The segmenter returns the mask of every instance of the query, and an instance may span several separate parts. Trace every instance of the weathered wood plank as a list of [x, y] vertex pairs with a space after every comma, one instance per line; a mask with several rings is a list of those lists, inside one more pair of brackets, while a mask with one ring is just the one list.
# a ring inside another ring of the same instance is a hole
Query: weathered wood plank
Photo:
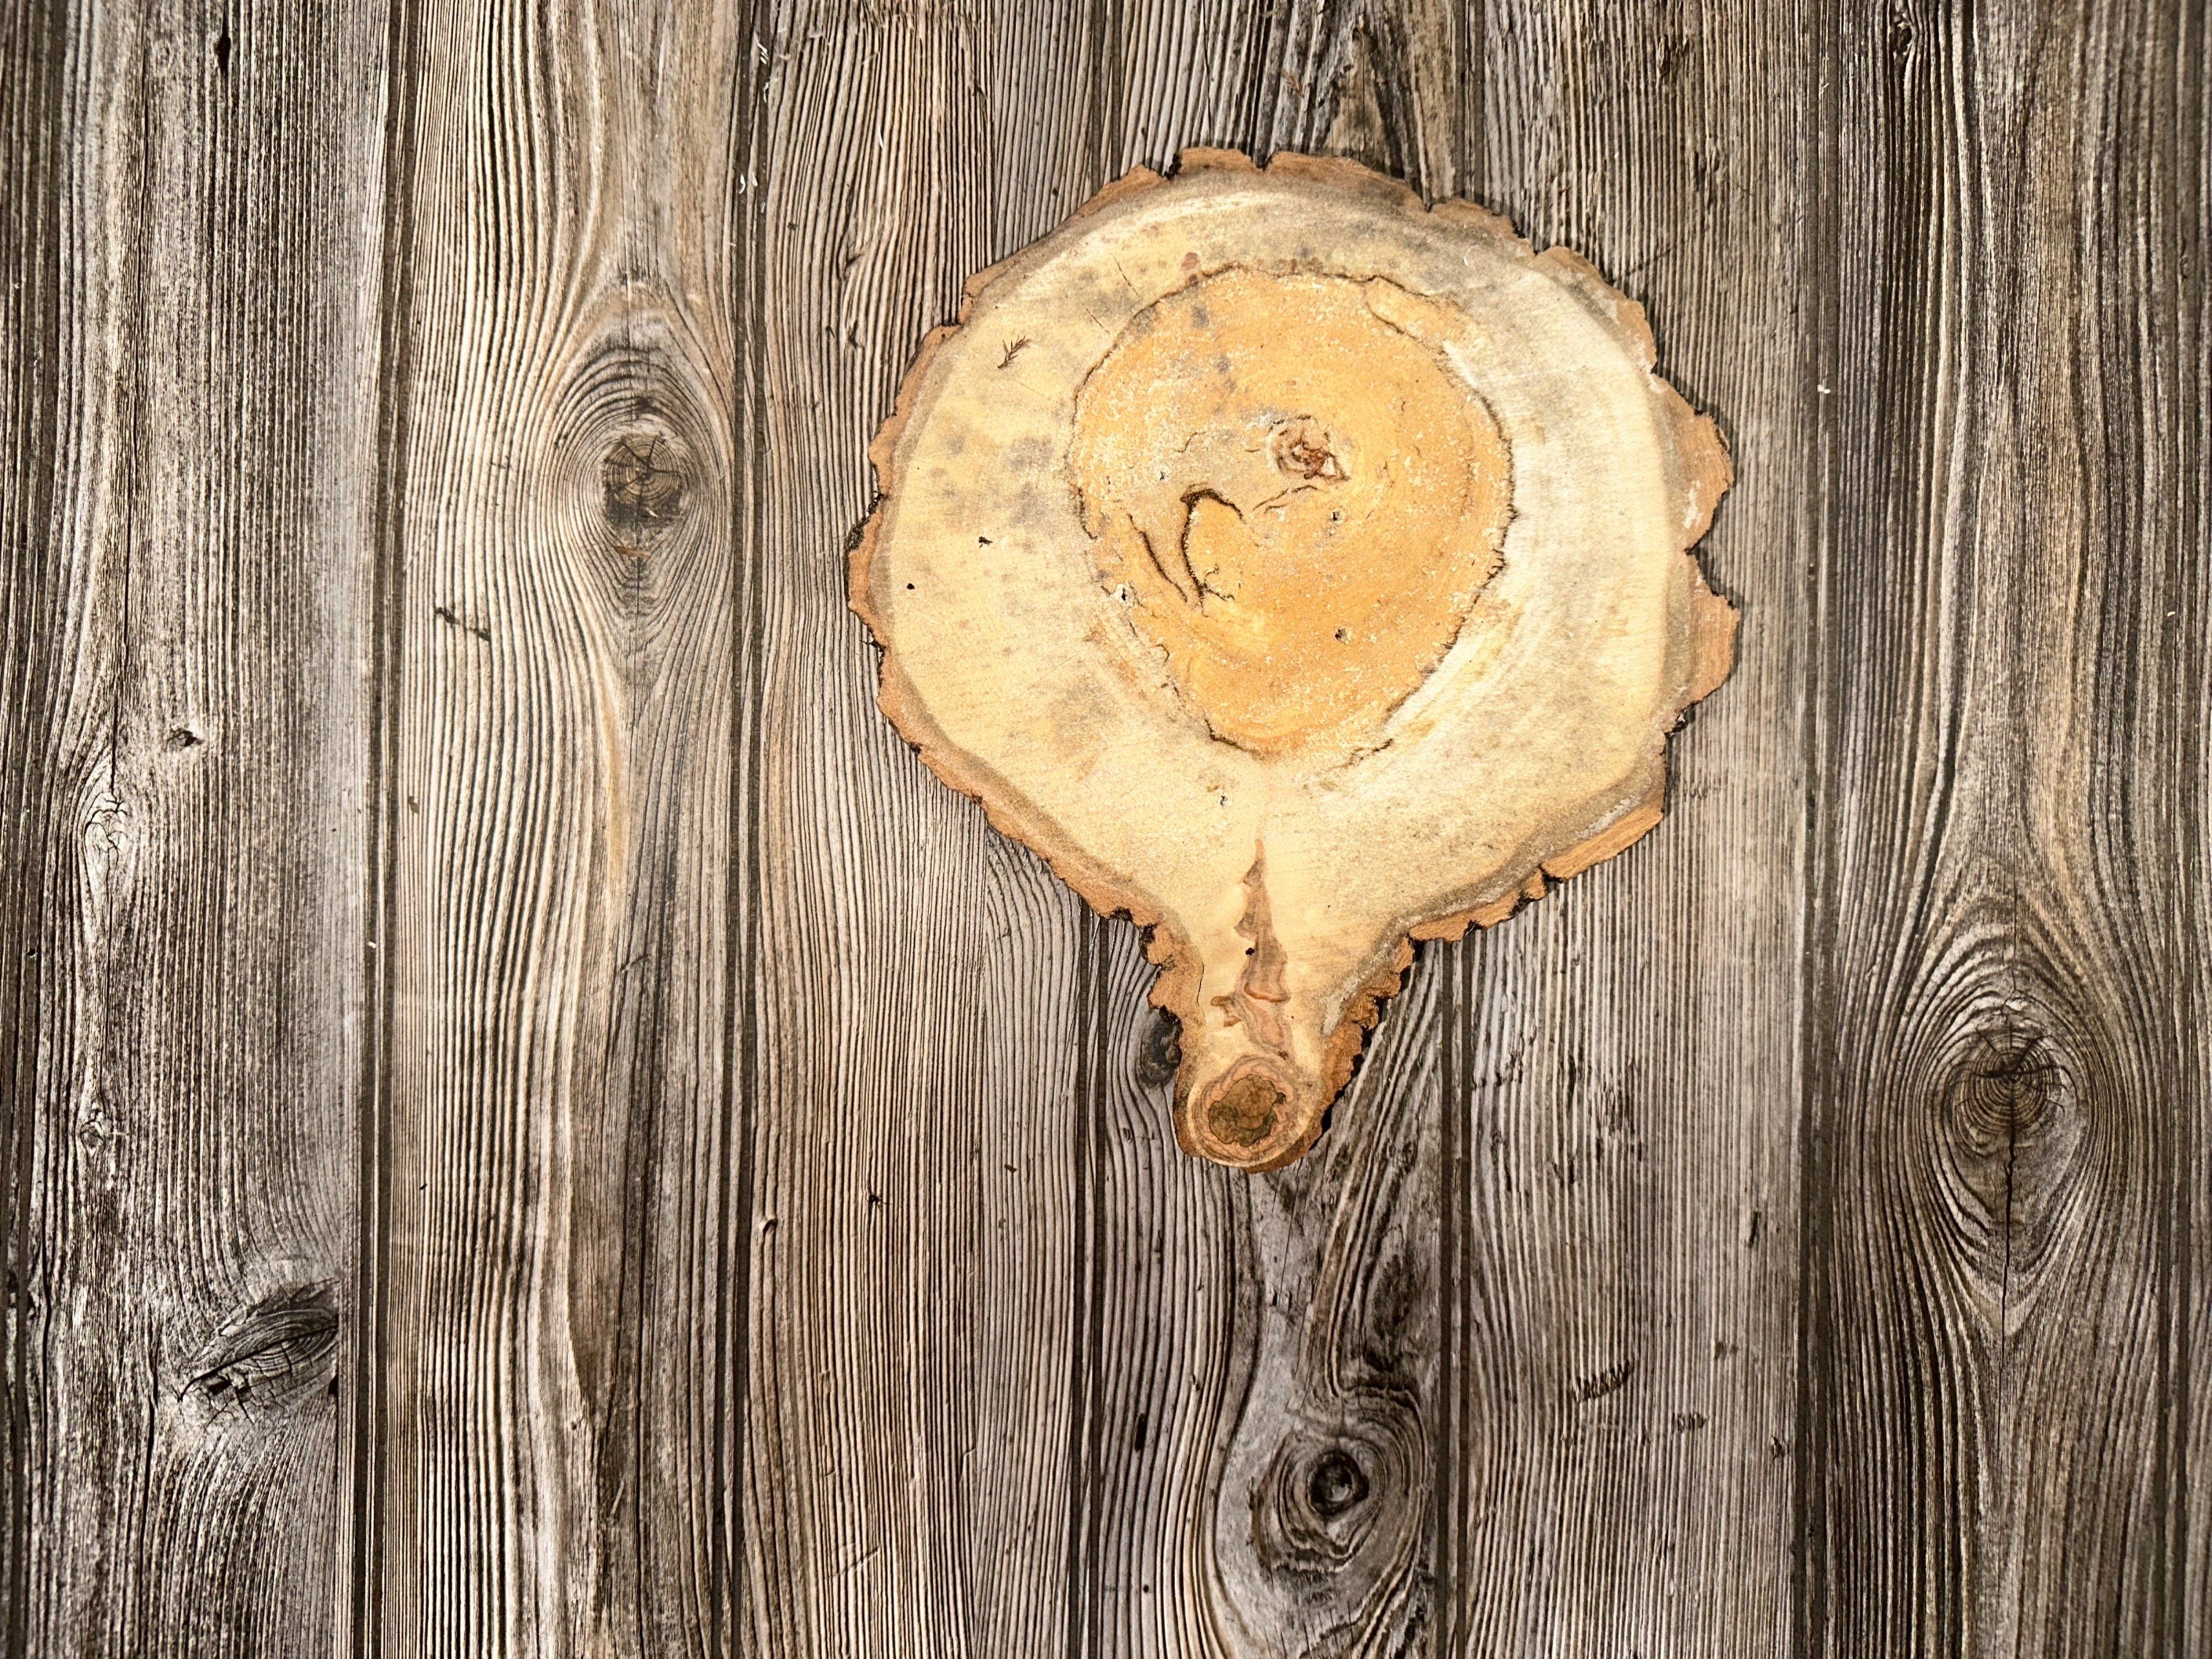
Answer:
[[5, 1297], [0, 1310], [0, 1465], [6, 1474], [6, 1508], [0, 1518], [0, 1652], [20, 1654], [31, 1617], [29, 1508], [35, 1377], [27, 1345], [40, 1329], [27, 1273], [34, 1248], [27, 1171], [40, 1139], [40, 1043], [65, 1006], [42, 1007], [47, 994], [68, 985], [69, 959], [46, 960], [39, 939], [49, 902], [68, 898], [69, 845], [49, 830], [58, 787], [49, 713], [67, 692], [46, 645], [64, 637], [71, 566], [52, 529], [62, 384], [64, 155], [66, 139], [66, 0], [41, 0], [0, 15], [0, 535], [4, 651], [0, 649], [0, 1190], [6, 1200]]
[[2176, 1014], [2181, 1032], [2196, 1034], [2195, 1087], [2174, 1091], [2187, 1114], [2174, 1146], [2169, 1234], [2174, 1244], [2165, 1345], [2166, 1384], [2174, 1411], [2176, 1439], [2166, 1479], [2179, 1523], [2168, 1530], [2166, 1571], [2178, 1614], [2173, 1647], [2194, 1659], [2212, 1650], [2212, 1383], [2201, 1371], [2212, 1359], [2212, 1230], [2200, 1202], [2204, 1185], [2190, 1178], [2212, 1158], [2212, 1112], [2203, 1082], [2212, 1024], [2212, 957], [2201, 946], [2212, 911], [2212, 674], [2188, 675], [2193, 642], [2212, 636], [2212, 599], [2201, 553], [2212, 530], [2212, 16], [2199, 4], [2176, 19], [2171, 55], [2146, 82], [2152, 128], [2172, 133], [2172, 150], [2149, 176], [2171, 179], [2172, 200], [2161, 204], [2169, 228], [2168, 256], [2142, 283], [2147, 293], [2172, 297], [2171, 349], [2159, 366], [2164, 434], [2174, 458], [2158, 482], [2169, 504], [2175, 567], [2197, 579], [2178, 584], [2163, 620], [2182, 672], [2171, 688], [2169, 753], [2157, 763], [2172, 768], [2176, 874], [2167, 893], [2181, 905], [2172, 935], [2182, 945]]
[[1820, 277], [1803, 218], [1818, 143], [1811, 15], [1787, 4], [1650, 9], [1595, 3], [1491, 4], [1470, 14], [1467, 187], [1539, 242], [1573, 246], [1650, 312], [1663, 373], [1723, 425], [1738, 477], [1700, 553], [1716, 587], [1741, 607], [1737, 669], [1671, 744], [1668, 817], [1644, 842], [1451, 951], [1458, 1020], [1447, 1063], [1451, 1220], [1446, 1261], [1449, 1436], [1444, 1653], [1776, 1652], [1790, 1622], [1799, 1086], [1797, 979], [1802, 939], [1805, 697], [1819, 479], [1810, 302]]
[[988, 830], [979, 810], [932, 780], [874, 707], [877, 653], [845, 603], [845, 556], [876, 487], [864, 453], [927, 327], [951, 319], [964, 278], [1049, 229], [1100, 182], [1093, 133], [1098, 33], [1054, 8], [989, 5], [922, 11], [828, 3], [787, 8], [766, 37], [766, 119], [757, 152], [760, 228], [754, 544], [763, 607], [756, 748], [761, 837], [750, 1340], [744, 1494], [750, 1646], [764, 1655], [1057, 1652], [1065, 1640], [1075, 1260], [1079, 903], [1036, 860]]
[[2185, 1419], [2201, 1334], [2203, 1115], [2212, 1057], [2191, 1011], [2203, 1008], [2203, 635], [2202, 274], [2181, 263], [2182, 235], [2202, 246], [2204, 43], [2202, 10], [2122, 3], [1842, 13], [1833, 204], [1842, 284], [1832, 345], [1837, 485], [1823, 585], [1819, 935], [1834, 942], [1808, 1020], [1820, 1156], [1809, 1218], [1807, 1652], [2200, 1652], [2212, 1632], [2184, 1541], [2203, 1529], [2204, 1467]]
[[1182, 1154], [1170, 1121], [1175, 1024], [1146, 1002], [1154, 972], [1124, 923], [1090, 921], [1097, 980], [1092, 989], [1103, 1040], [1093, 1051], [1078, 1109], [1089, 1126], [1079, 1186], [1089, 1195], [1077, 1267], [1085, 1317], [1076, 1369], [1080, 1438], [1074, 1501], [1079, 1530], [1069, 1567], [1071, 1652], [1085, 1656], [1200, 1656], [1220, 1652], [1219, 1627], [1210, 1609], [1218, 1577], [1212, 1508], [1237, 1410], [1249, 1386], [1257, 1302], [1249, 1234], [1250, 1178]]
[[[1313, 1155], [1264, 1177], [1231, 1177], [1189, 1162], [1170, 1131], [1163, 1048], [1173, 1036], [1143, 1003], [1152, 976], [1131, 929], [1114, 921], [1102, 933], [1099, 1083], [1081, 1108], [1095, 1123], [1087, 1171], [1085, 1423], [1080, 1651], [1104, 1656], [1400, 1651], [1427, 1641], [1433, 1620], [1441, 1153], [1437, 981], [1417, 969]], [[1263, 11], [1161, 4], [1122, 14], [1117, 172], [1134, 164], [1171, 167], [1174, 153], [1144, 148], [1156, 124], [1141, 113], [1178, 101], [1176, 137], [1266, 155], [1280, 148], [1349, 155], [1399, 172], [1432, 196], [1449, 193], [1457, 114], [1449, 58], [1434, 56], [1450, 20], [1431, 7], [1285, 6]], [[1423, 79], [1367, 72], [1378, 59], [1401, 68], [1417, 40], [1427, 52]], [[1188, 94], [1192, 87], [1218, 89], [1209, 107]]]
[[1441, 1413], [1437, 1393], [1440, 1200], [1437, 975], [1418, 975], [1377, 1036], [1364, 1070], [1335, 1109], [1331, 1130], [1297, 1176], [1254, 1180], [1240, 1198], [1250, 1243], [1227, 1262], [1246, 1313], [1241, 1358], [1249, 1375], [1217, 1480], [1207, 1491], [1221, 1584], [1211, 1595], [1231, 1653], [1398, 1654], [1434, 1641], [1436, 1494]]
[[[843, 1631], [896, 1644], [1052, 1644], [1066, 1632], [1077, 1651], [1192, 1651], [1243, 1626], [1325, 1627], [1426, 1603], [1427, 1490], [1419, 1425], [1407, 1444], [1401, 1377], [1345, 1380], [1328, 1340], [1364, 1316], [1365, 1287], [1352, 1263], [1388, 1261], [1409, 1247], [1375, 1199], [1405, 1138], [1432, 1117], [1373, 1071], [1385, 1151], [1348, 1137], [1357, 1173], [1319, 1167], [1274, 1178], [1256, 1227], [1249, 1200], [1176, 1150], [1157, 1088], [1129, 1098], [1127, 1048], [1151, 976], [1126, 926], [1093, 923], [1032, 863], [982, 836], [1045, 924], [994, 946], [1004, 965], [975, 984], [992, 959], [966, 936], [993, 900], [963, 868], [972, 811], [942, 797], [859, 697], [793, 731], [774, 676], [849, 653], [851, 623], [837, 611], [835, 570], [805, 564], [830, 539], [819, 503], [828, 465], [856, 471], [919, 325], [942, 318], [914, 306], [912, 276], [828, 325], [795, 306], [770, 348], [781, 384], [767, 453], [789, 527], [772, 532], [766, 568], [812, 582], [769, 627], [769, 752], [808, 769], [787, 810], [766, 794], [766, 927], [802, 934], [790, 960], [838, 964], [769, 1007], [763, 1048], [777, 1070], [764, 1092], [757, 1384], [774, 1413], [752, 1425], [763, 1634], [795, 1650]], [[848, 169], [876, 198], [912, 198], [968, 242], [928, 248], [924, 273], [942, 288], [1048, 228], [1081, 195], [1139, 161], [1171, 164], [1173, 154], [1133, 153], [1132, 131], [1243, 143], [1286, 114], [1328, 41], [1315, 18], [1156, 7], [1070, 28], [978, 22], [1012, 80], [982, 94], [960, 85], [969, 24], [877, 30], [866, 58], [834, 23], [791, 27], [769, 167], [770, 238], [819, 237]], [[1279, 1488], [1302, 1505], [1328, 1429], [1371, 1443], [1373, 1499], [1330, 1532], [1356, 1533], [1375, 1569], [1318, 1588], [1315, 1561], [1288, 1549], [1270, 1590], [1253, 1541], [1254, 1492]], [[997, 149], [1036, 96], [1024, 76], [1085, 88], [1083, 125], [1012, 167]], [[1025, 1153], [993, 1197], [1016, 1232], [999, 1256], [950, 1247], [974, 1231], [977, 1178], [963, 1167], [1018, 1131]], [[866, 237], [928, 234], [928, 222], [889, 201], [849, 231], [848, 267], [882, 257]], [[1275, 1300], [1300, 1311], [1279, 1322], [1224, 1310], [1239, 1251], [1267, 1255], [1270, 1278], [1240, 1270], [1254, 1310]], [[957, 1323], [898, 1334], [838, 1328], [855, 1317], [912, 1318], [900, 1301], [960, 1310]], [[988, 157], [996, 224], [985, 242], [954, 217], [975, 188], [975, 149]], [[810, 431], [801, 395], [829, 380], [847, 408], [840, 430]], [[896, 1054], [914, 1079], [879, 1105], [869, 1057]], [[995, 1497], [988, 1528], [954, 1545], [972, 1491]], [[781, 293], [803, 296], [825, 264], [811, 239]], [[1332, 1238], [1340, 1261], [1331, 1300], [1307, 1313]], [[1323, 1218], [1348, 1205], [1353, 1220], [1307, 1240], [1301, 1200]], [[1191, 1365], [1207, 1378], [1190, 1401], [1157, 1396]], [[1237, 1432], [1244, 1397], [1230, 1378], [1261, 1379], [1262, 1407]], [[820, 1288], [788, 1286], [781, 1252], [814, 1267]], [[1415, 1300], [1433, 1293], [1433, 1201]], [[879, 1200], [872, 1248], [852, 1213], [867, 1194]], [[849, 1283], [881, 1286], [873, 1316], [850, 1304]], [[903, 1438], [867, 1431], [867, 1415], [897, 1411]], [[1286, 1450], [1279, 1407], [1311, 1419]], [[962, 1029], [995, 1011], [990, 1052]], [[806, 1462], [835, 1459], [836, 1480], [807, 1478]], [[1309, 1376], [1305, 1360], [1328, 1348], [1331, 1368]]]
[[744, 1246], [732, 1236], [744, 1136], [729, 1108], [730, 888], [741, 848], [731, 832], [737, 617], [732, 549], [739, 318], [732, 251], [743, 216], [750, 30], [732, 10], [641, 3], [514, 10], [455, 0], [413, 18], [407, 361], [393, 387], [401, 441], [391, 721], [390, 998], [382, 1200], [384, 1355], [376, 1599], [363, 1641], [390, 1651], [635, 1654], [727, 1652], [733, 1646], [734, 1332], [743, 1326]]
[[1, 1044], [6, 1050], [8, 1516], [0, 1648], [11, 1654], [322, 1654], [337, 1643], [347, 1562], [337, 1400], [356, 1272], [353, 1101], [364, 966], [366, 661], [371, 605], [384, 21], [380, 4], [12, 8], [5, 29], [7, 248], [5, 603], [0, 609]]
[[[1215, 1506], [1241, 1402], [1251, 1382], [1258, 1308], [1247, 1178], [1188, 1158], [1177, 1146], [1170, 1115], [1176, 1026], [1146, 1002], [1155, 972], [1127, 922], [1085, 917], [1084, 1081], [1075, 1102], [1079, 1219], [1073, 1266], [1079, 1310], [1072, 1374], [1076, 1386], [1066, 1594], [1071, 1656], [1205, 1656], [1222, 1652], [1224, 1614]], [[1310, 9], [1224, 1], [1211, 4], [1158, 3], [1102, 10], [1104, 64], [1095, 95], [1101, 132], [1098, 183], [1143, 164], [1165, 171], [1187, 145], [1243, 145], [1261, 109], [1285, 93], [1282, 58], [1301, 25], [1310, 34]]]

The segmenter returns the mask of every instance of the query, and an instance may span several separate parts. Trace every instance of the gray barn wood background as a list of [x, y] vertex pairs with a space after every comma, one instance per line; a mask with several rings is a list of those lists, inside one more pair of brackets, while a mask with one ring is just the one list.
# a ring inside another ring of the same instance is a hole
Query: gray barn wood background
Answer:
[[[2208, 33], [2191, 0], [8, 0], [0, 35], [0, 1191], [5, 1204], [0, 1653], [12, 1656], [2158, 1656], [2212, 1651], [2212, 981], [2208, 981]], [[1486, 935], [1426, 948], [1315, 1157], [1250, 1179], [1176, 1152], [1141, 949], [929, 777], [872, 707], [875, 651], [842, 602], [846, 542], [872, 502], [863, 451], [925, 329], [951, 317], [963, 277], [1040, 235], [1105, 181], [1195, 144], [1352, 155], [1579, 251], [1651, 311], [1665, 368], [1724, 429], [1740, 471], [1705, 557], [1743, 615], [1740, 669], [1675, 739], [1669, 817], [1649, 839]]]

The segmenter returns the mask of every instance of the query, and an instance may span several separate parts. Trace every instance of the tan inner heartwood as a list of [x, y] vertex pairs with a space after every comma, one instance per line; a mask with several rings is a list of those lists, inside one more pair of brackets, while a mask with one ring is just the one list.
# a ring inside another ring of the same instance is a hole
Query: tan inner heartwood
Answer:
[[1169, 681], [1217, 738], [1267, 757], [1366, 741], [1443, 659], [1498, 563], [1511, 490], [1509, 455], [1494, 419], [1434, 343], [1412, 332], [1428, 307], [1389, 282], [1236, 268], [1200, 278], [1137, 313], [1080, 388], [1070, 460], [1102, 586], [1125, 607], [1139, 636], [1164, 655]]

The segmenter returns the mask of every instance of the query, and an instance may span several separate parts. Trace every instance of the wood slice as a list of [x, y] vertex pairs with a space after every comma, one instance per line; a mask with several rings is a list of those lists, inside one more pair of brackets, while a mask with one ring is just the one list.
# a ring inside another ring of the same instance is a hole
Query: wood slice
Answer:
[[1141, 168], [1109, 186], [1049, 236], [969, 282], [960, 325], [930, 336], [872, 451], [882, 495], [851, 561], [851, 602], [884, 647], [881, 706], [929, 766], [1097, 907], [1149, 928], [1157, 1001], [1182, 1023], [1175, 1115], [1185, 1150], [1248, 1170], [1279, 1167], [1308, 1149], [1419, 939], [1455, 936], [1631, 845], [1661, 816], [1667, 733], [1729, 670], [1735, 618], [1690, 556], [1731, 476], [1717, 433], [1658, 376], [1644, 313], [1565, 248], [1537, 254], [1497, 216], [1457, 200], [1427, 208], [1403, 185], [1352, 163], [1285, 154], [1263, 171], [1237, 154], [1188, 150], [1171, 180]]

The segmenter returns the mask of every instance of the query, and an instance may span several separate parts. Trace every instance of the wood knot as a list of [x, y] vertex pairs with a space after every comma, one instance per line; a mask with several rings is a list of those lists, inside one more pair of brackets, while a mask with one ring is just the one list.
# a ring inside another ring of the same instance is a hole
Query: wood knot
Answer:
[[716, 507], [731, 471], [726, 441], [734, 429], [706, 354], [670, 307], [659, 306], [649, 289], [631, 290], [605, 319], [605, 331], [597, 343], [579, 351], [544, 429], [544, 449], [532, 487], [570, 546], [612, 557], [605, 570], [623, 606], [653, 605], [695, 557], [714, 558], [727, 522]]
[[2050, 1047], [2036, 1034], [2017, 1030], [1980, 1034], [1954, 1089], [1962, 1114], [1972, 1128], [2008, 1140], [2042, 1119], [2054, 1103], [2063, 1083]]
[[1370, 1484], [1356, 1457], [1343, 1449], [1329, 1449], [1313, 1462], [1307, 1483], [1308, 1502], [1324, 1521], [1333, 1520], [1364, 1501], [1370, 1494]]
[[1207, 1127], [1215, 1139], [1231, 1146], [1249, 1149], [1268, 1138], [1274, 1131], [1280, 1109], [1288, 1103], [1288, 1094], [1271, 1078], [1258, 1070], [1248, 1070], [1234, 1077], [1218, 1092], [1207, 1108]]
[[332, 1363], [340, 1329], [333, 1284], [289, 1285], [241, 1311], [185, 1364], [179, 1392], [183, 1404], [205, 1416], [279, 1409], [332, 1382]]
[[2001, 1212], [2021, 1159], [2039, 1162], [2070, 1092], [2063, 1054], [2044, 1033], [2008, 1019], [2002, 1027], [1975, 1030], [1953, 1049], [1938, 1083], [1942, 1134], [1954, 1177], [1993, 1214]]
[[1325, 1125], [1326, 1112], [1318, 1106], [1318, 1091], [1311, 1079], [1298, 1076], [1279, 1048], [1239, 1048], [1250, 1031], [1249, 1024], [1231, 1023], [1221, 1032], [1200, 1031], [1201, 1048], [1193, 1055], [1190, 1029], [1183, 1030], [1176, 1117], [1178, 1136], [1186, 1149], [1220, 1163], [1256, 1173], [1275, 1170], [1302, 1154]]
[[1139, 1087], [1148, 1090], [1164, 1089], [1172, 1083], [1182, 1059], [1181, 1022], [1167, 1010], [1153, 1008], [1138, 1041], [1132, 1070]]
[[[680, 441], [664, 432], [635, 431], [616, 435], [600, 465], [607, 516], [619, 532], [657, 532], [674, 521], [684, 507], [689, 459]], [[636, 552], [633, 544], [617, 539], [624, 551]]]
[[1922, 1202], [1948, 1215], [1948, 1237], [1993, 1300], [2014, 1299], [2064, 1237], [2087, 1188], [2099, 1184], [2096, 1102], [2106, 1097], [2110, 1066], [2094, 1026], [2068, 1019], [2065, 1009], [2022, 994], [2015, 984], [2000, 1006], [1968, 1015], [1926, 1063], [1929, 1137], [1926, 1162], [1914, 1173], [1929, 1184]]
[[1338, 1591], [1358, 1596], [1360, 1579], [1383, 1575], [1424, 1522], [1428, 1485], [1422, 1432], [1404, 1396], [1392, 1389], [1359, 1388], [1322, 1408], [1310, 1432], [1293, 1432], [1277, 1446], [1267, 1469], [1252, 1491], [1254, 1545], [1261, 1564], [1276, 1573], [1328, 1577]]

